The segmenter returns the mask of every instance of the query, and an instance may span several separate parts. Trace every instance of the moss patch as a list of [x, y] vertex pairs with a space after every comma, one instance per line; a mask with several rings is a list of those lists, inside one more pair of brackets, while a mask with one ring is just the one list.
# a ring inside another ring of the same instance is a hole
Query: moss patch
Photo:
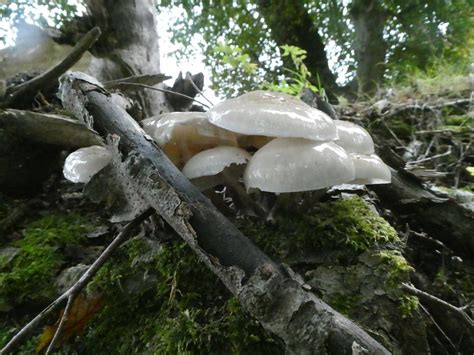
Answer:
[[28, 302], [41, 303], [49, 301], [55, 294], [54, 287], [51, 287], [55, 277], [65, 262], [62, 251], [67, 245], [76, 245], [80, 243], [84, 235], [90, 228], [86, 221], [78, 215], [48, 215], [30, 224], [23, 232], [23, 237], [11, 245], [17, 250], [13, 257], [0, 257], [0, 304], [4, 307], [11, 305], [20, 305]]
[[119, 251], [114, 257], [100, 272], [96, 280], [89, 287], [89, 292], [102, 292], [107, 305], [90, 326], [84, 337], [80, 339], [85, 352], [102, 353], [162, 353], [166, 354], [185, 353], [199, 354], [250, 353], [268, 354], [273, 353], [284, 353], [278, 340], [269, 335], [258, 323], [244, 313], [222, 284], [194, 255], [184, 243], [176, 242], [161, 246], [157, 243], [143, 238], [135, 238]]
[[285, 255], [292, 255], [302, 250], [342, 250], [345, 254], [354, 256], [365, 250], [379, 244], [396, 243], [400, 242], [396, 231], [381, 217], [370, 209], [366, 202], [358, 196], [320, 204], [306, 215], [289, 216], [279, 223], [272, 225], [246, 222], [239, 227], [247, 235], [254, 238], [257, 244], [270, 254], [281, 257]]
[[413, 271], [413, 268], [401, 254], [399, 251], [385, 250], [387, 251], [382, 251], [377, 255], [381, 257], [382, 263], [380, 267], [387, 272], [386, 282], [388, 287], [393, 288], [397, 288], [400, 284], [402, 282], [408, 281], [409, 277], [409, 273]]

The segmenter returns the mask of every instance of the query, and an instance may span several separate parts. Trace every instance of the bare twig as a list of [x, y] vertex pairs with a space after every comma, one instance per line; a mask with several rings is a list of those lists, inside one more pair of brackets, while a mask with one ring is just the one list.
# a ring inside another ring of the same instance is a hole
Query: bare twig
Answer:
[[402, 283], [402, 288], [408, 292], [426, 301], [439, 306], [452, 312], [460, 318], [465, 324], [465, 325], [471, 329], [474, 329], [474, 321], [465, 313], [463, 308], [455, 306], [443, 300], [424, 291], [418, 289], [411, 285], [405, 284], [407, 283]]
[[4, 101], [0, 103], [0, 108], [8, 107], [20, 98], [33, 93], [42, 89], [46, 89], [57, 83], [59, 77], [72, 67], [76, 63], [79, 61], [82, 56], [97, 40], [101, 34], [99, 27], [94, 27], [80, 40], [66, 57], [59, 63], [45, 72], [24, 83], [8, 88]]
[[428, 310], [422, 305], [420, 305], [421, 309], [423, 310], [435, 327], [446, 341], [457, 353], [457, 348], [453, 342], [444, 331], [436, 321]]
[[414, 161], [407, 162], [407, 165], [413, 165], [428, 161], [429, 161], [440, 158], [446, 156], [450, 155], [452, 152], [452, 150], [450, 146], [447, 151], [443, 153], [439, 154], [429, 157], [421, 159]]
[[48, 352], [52, 351], [61, 334], [63, 328], [73, 303], [76, 297], [100, 269], [118, 247], [131, 236], [137, 226], [139, 225], [155, 211], [152, 209], [148, 209], [128, 224], [123, 229], [101, 254], [80, 278], [78, 281], [49, 305], [19, 331], [4, 347], [0, 352], [2, 355], [11, 353], [14, 348], [36, 327], [61, 306], [66, 299], [68, 301], [67, 306], [51, 343], [48, 348]]
[[143, 84], [137, 83], [127, 83], [127, 85], [140, 87], [148, 89], [162, 92], [187, 98], [209, 109], [211, 107], [210, 106], [198, 100], [197, 100], [190, 96], [180, 93], [173, 91], [155, 87]]
[[191, 84], [196, 90], [211, 106], [211, 107], [215, 105], [206, 97], [201, 89], [199, 89], [192, 78], [191, 74], [188, 72], [186, 75], [188, 80], [190, 80]]

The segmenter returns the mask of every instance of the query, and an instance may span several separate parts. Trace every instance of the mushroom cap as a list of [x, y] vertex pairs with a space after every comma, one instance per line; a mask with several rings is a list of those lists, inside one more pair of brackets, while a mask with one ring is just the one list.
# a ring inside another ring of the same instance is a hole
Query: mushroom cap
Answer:
[[374, 153], [374, 143], [371, 136], [365, 129], [358, 125], [351, 122], [339, 120], [334, 121], [337, 129], [337, 133], [339, 137], [335, 142], [342, 147], [349, 153], [370, 154]]
[[81, 148], [68, 155], [65, 161], [63, 169], [63, 174], [65, 178], [75, 183], [88, 183], [92, 177], [111, 162], [111, 154], [106, 148], [99, 146], [90, 146], [92, 147]]
[[391, 182], [391, 172], [388, 166], [383, 162], [381, 158], [374, 154], [367, 155], [352, 153], [350, 155], [352, 159], [354, 165], [355, 173], [355, 178], [349, 183], [354, 184], [387, 184]]
[[263, 191], [279, 193], [315, 190], [347, 182], [354, 179], [354, 169], [352, 160], [343, 148], [332, 142], [320, 142], [299, 138], [276, 138], [256, 152], [249, 162], [244, 173], [244, 182], [247, 189], [257, 188]]
[[309, 106], [300, 100], [287, 94], [258, 90], [243, 95], [234, 99], [226, 100], [216, 105], [207, 112], [209, 121], [213, 124], [233, 132], [249, 135], [259, 135], [275, 137], [298, 137], [321, 141], [333, 140], [337, 138], [336, 128], [331, 118], [326, 114]]
[[220, 145], [237, 146], [237, 135], [209, 123], [205, 113], [197, 112], [176, 112], [165, 114], [148, 119], [142, 121], [144, 131], [148, 134], [160, 145], [167, 156], [172, 160], [174, 164], [180, 167], [190, 158], [197, 153]]
[[216, 175], [223, 171], [227, 167], [233, 164], [240, 165], [246, 164], [251, 157], [249, 153], [242, 149], [234, 147], [224, 146], [218, 147], [203, 151], [192, 157], [185, 165], [182, 171], [185, 176], [190, 179], [193, 179], [205, 176], [211, 176]]

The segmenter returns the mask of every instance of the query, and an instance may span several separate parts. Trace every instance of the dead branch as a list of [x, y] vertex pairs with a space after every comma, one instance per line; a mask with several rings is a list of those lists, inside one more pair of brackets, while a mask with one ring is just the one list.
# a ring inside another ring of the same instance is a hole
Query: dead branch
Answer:
[[0, 127], [11, 133], [35, 142], [56, 145], [69, 148], [77, 148], [103, 144], [102, 139], [77, 120], [63, 116], [22, 110], [10, 109], [0, 110]]
[[80, 278], [77, 282], [50, 304], [33, 319], [20, 330], [0, 351], [1, 355], [11, 353], [15, 347], [19, 345], [24, 338], [54, 312], [60, 308], [63, 303], [67, 300], [67, 306], [59, 325], [52, 340], [47, 349], [47, 353], [51, 353], [60, 337], [63, 326], [65, 323], [70, 309], [76, 298], [84, 288], [91, 280], [118, 247], [129, 238], [138, 226], [147, 218], [152, 215], [154, 211], [152, 209], [148, 209], [131, 222], [127, 224], [124, 228], [94, 262]]
[[443, 308], [451, 312], [461, 320], [469, 329], [474, 330], [474, 322], [465, 311], [463, 307], [457, 307], [439, 298], [424, 291], [420, 290], [413, 286], [402, 282], [402, 288], [411, 294], [416, 296], [425, 301]]
[[[290, 353], [350, 353], [354, 342], [374, 354], [389, 354], [387, 350], [356, 324], [346, 318], [323, 302], [281, 267], [273, 262], [248, 239], [229, 221], [192, 185], [168, 159], [157, 145], [142, 131], [125, 111], [114, 104], [107, 92], [92, 83], [78, 79], [73, 73], [63, 79], [62, 96], [73, 101], [63, 100], [63, 104], [91, 125], [102, 137], [112, 135], [119, 138], [116, 148], [122, 157], [121, 172], [126, 184], [142, 199], [157, 211], [187, 243], [204, 263], [219, 277], [230, 291], [238, 298], [244, 309], [257, 318], [265, 328], [283, 339]], [[82, 106], [82, 113], [76, 109]]]
[[58, 83], [58, 78], [68, 70], [76, 63], [77, 63], [85, 52], [92, 47], [99, 37], [101, 33], [99, 28], [95, 27], [86, 34], [74, 47], [71, 51], [60, 63], [43, 73], [24, 83], [8, 88], [5, 96], [3, 102], [0, 102], [0, 108], [12, 107], [17, 101], [28, 96], [33, 97], [37, 91], [48, 89]]

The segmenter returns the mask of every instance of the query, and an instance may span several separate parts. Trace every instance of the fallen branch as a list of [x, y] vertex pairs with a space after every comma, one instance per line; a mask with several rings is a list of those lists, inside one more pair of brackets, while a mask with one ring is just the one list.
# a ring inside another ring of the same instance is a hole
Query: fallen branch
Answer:
[[7, 88], [7, 91], [3, 101], [0, 101], [0, 108], [12, 107], [16, 102], [27, 97], [34, 97], [38, 91], [47, 89], [57, 84], [59, 77], [72, 67], [76, 63], [77, 63], [85, 52], [92, 47], [99, 37], [101, 33], [99, 28], [95, 27], [86, 34], [74, 47], [71, 51], [62, 61], [52, 68], [28, 81], [12, 87]]
[[47, 317], [60, 308], [63, 303], [67, 300], [67, 305], [55, 334], [46, 352], [51, 353], [60, 337], [63, 327], [67, 319], [68, 313], [75, 299], [83, 289], [90, 281], [119, 246], [128, 239], [139, 225], [155, 211], [148, 209], [124, 227], [124, 228], [94, 262], [73, 286], [66, 291], [50, 304], [25, 326], [0, 350], [0, 354], [10, 354], [16, 346], [32, 331], [46, 319]]
[[0, 110], [0, 128], [4, 129], [8, 132], [35, 142], [56, 145], [68, 148], [77, 148], [103, 144], [102, 139], [91, 131], [85, 125], [78, 121], [64, 116], [12, 109]]
[[115, 148], [121, 156], [121, 177], [130, 189], [160, 214], [187, 243], [198, 256], [221, 280], [238, 299], [245, 310], [257, 318], [265, 328], [283, 339], [289, 352], [298, 353], [351, 353], [353, 344], [358, 344], [372, 354], [389, 354], [387, 350], [370, 336], [360, 327], [324, 303], [305, 287], [286, 270], [273, 262], [248, 239], [209, 202], [180, 172], [168, 159], [157, 145], [142, 131], [125, 111], [114, 104], [108, 93], [93, 83], [79, 79], [77, 75], [69, 74], [62, 81], [62, 95], [65, 106], [76, 113], [78, 117], [105, 138], [110, 135], [119, 138]]

